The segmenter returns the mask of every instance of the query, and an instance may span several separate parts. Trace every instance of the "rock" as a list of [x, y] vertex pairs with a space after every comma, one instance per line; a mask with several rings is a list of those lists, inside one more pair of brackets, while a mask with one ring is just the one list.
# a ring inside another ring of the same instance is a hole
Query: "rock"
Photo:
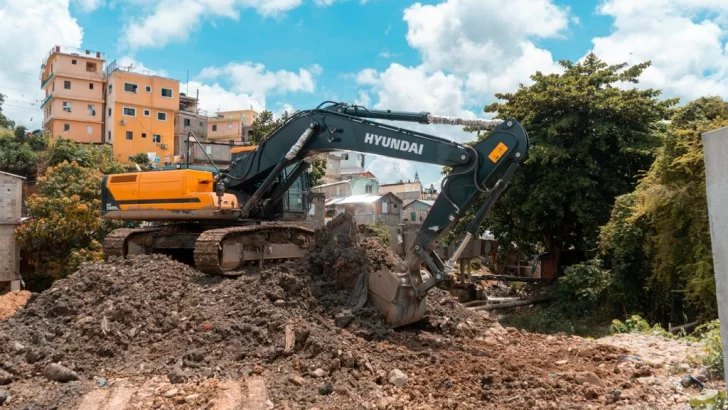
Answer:
[[164, 395], [164, 396], [169, 398], [173, 397], [177, 395], [179, 390], [175, 388], [168, 390]]
[[693, 376], [694, 378], [702, 383], [706, 383], [707, 382], [709, 378], [708, 378], [707, 374], [701, 373], [694, 376]]
[[474, 336], [474, 332], [472, 328], [466, 323], [464, 322], [460, 322], [462, 323], [458, 323], [455, 330], [457, 335], [463, 337], [470, 337]]
[[263, 373], [265, 369], [261, 366], [259, 365], [255, 365], [253, 368], [252, 372], [259, 375]]
[[273, 409], [275, 406], [273, 402], [269, 400], [267, 400], [266, 403], [267, 408], [269, 409]]
[[200, 395], [198, 394], [191, 394], [185, 397], [185, 402], [188, 403], [193, 403], [196, 399], [200, 397]]
[[13, 350], [17, 352], [22, 352], [24, 349], [25, 351], [25, 346], [19, 342], [15, 341], [14, 341], [12, 345]]
[[587, 383], [592, 385], [601, 387], [603, 384], [601, 380], [595, 373], [591, 372], [586, 372], [575, 375], [575, 381], [579, 384], [585, 384]]
[[407, 375], [398, 369], [394, 369], [389, 373], [388, 378], [389, 382], [399, 387], [403, 387], [406, 383], [408, 379]]
[[648, 366], [643, 366], [636, 369], [635, 370], [632, 375], [632, 378], [639, 378], [652, 376], [653, 372], [652, 368]]
[[621, 398], [622, 392], [621, 390], [617, 389], [616, 389], [612, 391], [612, 396], [613, 396], [615, 400], [619, 400]]
[[274, 302], [274, 306], [280, 307], [285, 305], [286, 301], [282, 299], [278, 299]]
[[1, 405], [7, 401], [10, 396], [10, 392], [7, 390], [3, 390], [5, 389], [1, 390], [0, 391], [0, 405]]
[[288, 353], [292, 352], [295, 346], [295, 331], [291, 325], [286, 325], [284, 333], [284, 353]]
[[328, 373], [324, 370], [320, 368], [316, 368], [311, 374], [313, 377], [320, 378], [325, 377], [327, 374]]
[[555, 362], [556, 365], [560, 366], [564, 365], [568, 363], [568, 360], [560, 360]]
[[302, 377], [298, 376], [295, 376], [291, 375], [290, 377], [289, 375], [288, 381], [292, 383], [297, 386], [299, 386], [303, 385], [305, 381]]
[[585, 397], [589, 400], [594, 400], [598, 398], [598, 394], [596, 390], [594, 388], [590, 388], [585, 391]]
[[14, 377], [13, 375], [8, 372], [4, 370], [0, 369], [0, 385], [5, 385], [9, 384], [13, 381]]
[[346, 310], [337, 314], [335, 317], [335, 325], [340, 328], [345, 328], [351, 324], [354, 321], [355, 317], [350, 311]]
[[50, 380], [61, 382], [63, 383], [79, 379], [78, 374], [72, 370], [66, 367], [56, 363], [52, 363], [45, 368], [43, 372], [44, 376]]
[[333, 391], [333, 385], [329, 382], [323, 384], [318, 387], [318, 393], [321, 395], [330, 395]]
[[188, 374], [180, 367], [176, 367], [171, 371], [169, 372], [167, 376], [171, 384], [178, 384], [186, 382], [188, 378]]

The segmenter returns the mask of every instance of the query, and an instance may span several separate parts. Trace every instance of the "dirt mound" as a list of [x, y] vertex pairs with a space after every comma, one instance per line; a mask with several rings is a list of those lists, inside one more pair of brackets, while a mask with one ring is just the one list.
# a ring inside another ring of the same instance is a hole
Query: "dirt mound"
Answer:
[[[428, 297], [428, 317], [419, 324], [396, 330], [389, 329], [373, 307], [352, 308], [349, 289], [363, 273], [400, 263], [397, 256], [373, 238], [361, 237], [346, 216], [317, 233], [317, 242], [309, 258], [264, 269], [258, 273], [235, 278], [209, 277], [161, 255], [83, 265], [77, 272], [36, 297], [13, 316], [0, 323], [0, 382], [10, 391], [13, 408], [72, 408], [79, 405], [83, 395], [112, 379], [165, 379], [169, 385], [152, 388], [144, 407], [210, 408], [213, 395], [202, 388], [211, 380], [247, 384], [248, 398], [256, 391], [258, 402], [270, 401], [277, 408], [387, 409], [584, 408], [587, 403], [618, 407], [611, 391], [639, 386], [630, 371], [612, 372], [623, 352], [580, 339], [532, 335], [504, 329], [479, 312], [466, 311], [449, 293], [433, 288]], [[576, 373], [593, 370], [592, 384], [581, 382]], [[64, 383], [48, 380], [60, 377], [72, 380]], [[192, 390], [202, 393], [187, 402]], [[137, 394], [129, 387], [120, 391]]]
[[3, 319], [14, 314], [17, 310], [26, 304], [32, 293], [28, 291], [12, 291], [14, 292], [9, 292], [0, 296], [0, 319]]

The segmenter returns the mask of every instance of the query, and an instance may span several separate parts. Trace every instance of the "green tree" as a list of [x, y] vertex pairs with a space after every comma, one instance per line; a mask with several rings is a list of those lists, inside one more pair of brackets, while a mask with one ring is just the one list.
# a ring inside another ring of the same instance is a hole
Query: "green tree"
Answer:
[[48, 168], [45, 175], [38, 179], [37, 192], [28, 199], [28, 219], [16, 229], [15, 235], [22, 248], [30, 253], [30, 260], [36, 271], [35, 275], [26, 279], [32, 290], [40, 290], [54, 280], [64, 277], [73, 272], [81, 262], [89, 260], [102, 260], [101, 242], [104, 236], [113, 229], [122, 226], [119, 222], [100, 219], [100, 191], [99, 186], [102, 175], [98, 170], [82, 167], [78, 163], [65, 161], [54, 167]]
[[709, 319], [716, 316], [716, 303], [710, 235], [708, 220], [703, 153], [701, 133], [728, 126], [728, 104], [719, 97], [699, 99], [673, 110], [668, 129], [662, 136], [663, 144], [652, 166], [633, 192], [618, 198], [609, 223], [602, 228], [600, 248], [615, 275], [614, 300], [622, 304], [622, 313], [643, 312], [650, 322], [659, 321], [665, 324], [684, 320], [683, 314]]
[[142, 170], [148, 170], [152, 168], [152, 163], [149, 157], [146, 153], [139, 153], [132, 157], [132, 161], [137, 164], [139, 165]]
[[311, 166], [309, 173], [310, 182], [310, 186], [317, 186], [321, 184], [324, 175], [326, 171], [327, 161], [326, 156], [315, 156], [312, 161]]
[[269, 134], [284, 123], [290, 116], [289, 112], [284, 112], [280, 118], [276, 119], [271, 111], [265, 110], [258, 115], [252, 126], [250, 137], [253, 143], [257, 145]]
[[665, 127], [661, 123], [677, 100], [658, 100], [659, 90], [620, 87], [626, 83], [635, 83], [642, 72], [649, 66], [649, 62], [629, 67], [625, 64], [608, 65], [591, 53], [581, 62], [560, 61], [564, 73], [545, 75], [539, 72], [532, 76], [533, 85], [520, 87], [515, 93], [495, 94], [501, 101], [485, 107], [485, 112], [495, 112], [501, 118], [517, 118], [529, 133], [531, 147], [529, 155], [513, 178], [507, 191], [493, 209], [486, 223], [502, 241], [516, 243], [522, 249], [533, 253], [540, 248], [550, 251], [559, 267], [562, 252], [566, 250], [589, 251], [596, 249], [599, 227], [608, 221], [615, 198], [633, 190], [640, 173], [648, 169], [654, 158], [654, 152], [659, 143], [658, 133]]
[[3, 113], [2, 110], [2, 105], [4, 104], [5, 100], [5, 95], [1, 94], [0, 95], [0, 128], [2, 128], [13, 129], [15, 125], [14, 121], [9, 120]]

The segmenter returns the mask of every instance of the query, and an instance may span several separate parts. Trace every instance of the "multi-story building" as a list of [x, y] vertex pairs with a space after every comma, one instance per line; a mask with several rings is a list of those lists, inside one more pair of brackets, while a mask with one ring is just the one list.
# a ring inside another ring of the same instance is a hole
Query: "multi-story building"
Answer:
[[179, 109], [180, 100], [178, 80], [135, 72], [132, 67], [120, 67], [115, 61], [106, 68], [106, 110], [104, 114], [106, 123], [106, 137], [105, 142], [113, 144], [113, 152], [116, 159], [122, 162], [130, 162], [132, 157], [141, 153], [147, 154], [152, 161], [159, 164], [172, 163], [174, 159], [175, 139], [175, 129], [174, 122], [175, 114]]
[[240, 143], [247, 143], [251, 140], [249, 136], [253, 123], [259, 114], [253, 110], [238, 110], [236, 111], [225, 111], [217, 112], [215, 117], [208, 118], [207, 136], [209, 140], [218, 141], [225, 141], [231, 144]]
[[59, 46], [55, 46], [44, 60], [41, 67], [41, 87], [45, 93], [45, 98], [41, 105], [44, 115], [43, 129], [51, 136], [68, 138], [83, 143], [103, 143], [103, 113], [104, 105], [103, 88], [104, 80], [103, 65], [105, 60], [100, 52]]
[[207, 117], [203, 115], [199, 114], [198, 107], [199, 98], [187, 96], [180, 92], [179, 103], [179, 110], [175, 115], [175, 122], [176, 134], [174, 152], [174, 156], [182, 158], [186, 154], [187, 148], [185, 141], [187, 140], [191, 131], [197, 139], [205, 141], [207, 133]]

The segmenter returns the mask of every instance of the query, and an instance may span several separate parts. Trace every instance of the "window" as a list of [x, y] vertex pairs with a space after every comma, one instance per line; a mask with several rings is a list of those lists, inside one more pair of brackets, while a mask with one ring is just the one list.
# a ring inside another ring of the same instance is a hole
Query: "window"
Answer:
[[161, 135], [155, 134], [153, 134], [153, 142], [156, 143], [160, 143], [161, 141]]
[[112, 108], [108, 108], [108, 116], [111, 116], [112, 114]]
[[365, 192], [368, 193], [372, 193], [373, 191], [373, 186], [371, 184], [367, 184], [365, 187]]
[[63, 111], [70, 112], [73, 110], [71, 108], [72, 106], [71, 102], [68, 102], [64, 101], [63, 104]]
[[133, 140], [133, 132], [131, 131], [126, 131], [126, 140]]
[[95, 105], [91, 104], [89, 105], [88, 106], [88, 112], [89, 116], [95, 116], [96, 114]]
[[203, 123], [201, 120], [199, 124], [200, 124], [200, 127], [204, 126], [203, 125]]
[[64, 89], [71, 89], [71, 81], [67, 80], [64, 80]]
[[184, 119], [184, 125], [185, 127], [189, 127], [191, 123], [190, 119]]
[[87, 134], [91, 135], [93, 131], [92, 126], [87, 126]]
[[386, 202], [382, 202], [382, 213], [384, 214], [388, 213], [388, 203]]
[[151, 86], [147, 85], [146, 87], [145, 85], [145, 91], [147, 92], [151, 92], [152, 90]]
[[92, 90], [94, 89], [94, 85], [93, 83], [89, 83], [89, 89]]
[[160, 121], [166, 121], [167, 119], [167, 114], [164, 112], [158, 112], [157, 115], [157, 119]]
[[64, 132], [67, 131], [71, 130], [70, 129], [70, 124], [65, 123], [64, 126]]
[[347, 160], [349, 159], [349, 155], [347, 154], [342, 154], [342, 158], [343, 160]]
[[230, 130], [234, 129], [233, 128], [233, 124], [232, 123], [228, 123], [227, 125], [227, 129]]
[[111, 141], [111, 131], [108, 131], [107, 134], [107, 141]]
[[151, 111], [148, 109], [144, 109], [143, 111], [143, 115], [147, 117], [150, 117], [151, 115]]
[[410, 221], [416, 221], [417, 217], [416, 219], [416, 212], [411, 212], [410, 219]]
[[73, 59], [72, 60], [72, 64], [75, 65], [77, 64], [77, 60]]
[[94, 62], [86, 62], [86, 71], [89, 72], [96, 72], [97, 70], [97, 64]]
[[212, 131], [217, 131], [217, 125], [212, 125]]
[[124, 83], [124, 91], [126, 92], [137, 93], [137, 88], [138, 88], [137, 84], [129, 83]]
[[134, 108], [124, 107], [123, 110], [123, 114], [124, 116], [128, 116], [135, 117], [136, 115], [136, 109]]
[[55, 81], [53, 81], [52, 84], [52, 93], [55, 89]]
[[111, 94], [112, 92], [112, 87], [111, 83], [108, 87], [108, 93]]
[[141, 138], [146, 139], [144, 138], [148, 138], [147, 137], [146, 133], [142, 133], [141, 136]]
[[161, 96], [164, 97], [168, 98], [172, 98], [173, 94], [172, 89], [164, 88], [162, 88], [161, 91]]

